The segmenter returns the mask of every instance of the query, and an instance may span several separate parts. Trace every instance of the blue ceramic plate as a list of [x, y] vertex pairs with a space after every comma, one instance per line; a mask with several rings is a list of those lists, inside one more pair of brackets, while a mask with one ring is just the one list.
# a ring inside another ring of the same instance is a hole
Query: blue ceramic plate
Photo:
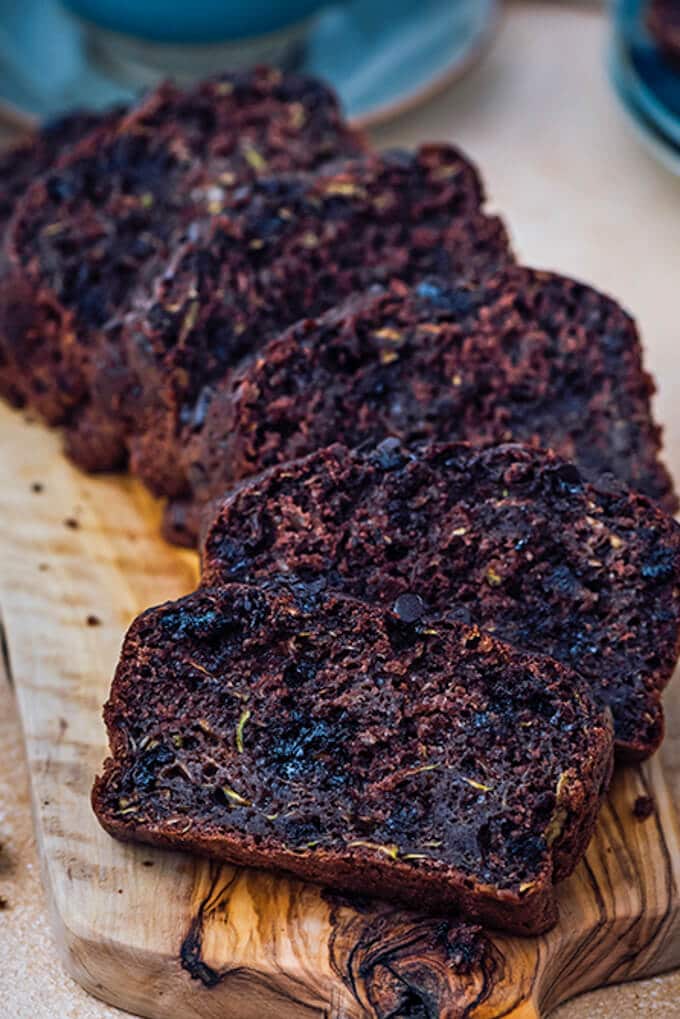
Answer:
[[619, 60], [625, 73], [627, 91], [640, 111], [668, 138], [680, 146], [680, 73], [669, 64], [654, 43], [644, 24], [644, 0], [617, 0], [614, 13], [616, 31], [620, 42]]
[[[337, 90], [349, 119], [361, 126], [379, 122], [419, 102], [467, 70], [484, 49], [498, 21], [499, 0], [356, 0], [325, 10], [312, 26], [299, 69], [322, 77]], [[99, 108], [134, 97], [134, 90], [111, 77], [89, 57], [81, 25], [63, 10], [56, 0], [0, 0], [0, 102], [29, 119], [51, 116], [78, 105]]]
[[639, 139], [652, 156], [665, 166], [673, 174], [680, 176], [680, 146], [660, 129], [647, 115], [637, 100], [638, 92], [631, 78], [629, 63], [626, 58], [624, 44], [618, 39], [612, 43], [609, 55], [609, 71], [610, 79], [630, 123]]

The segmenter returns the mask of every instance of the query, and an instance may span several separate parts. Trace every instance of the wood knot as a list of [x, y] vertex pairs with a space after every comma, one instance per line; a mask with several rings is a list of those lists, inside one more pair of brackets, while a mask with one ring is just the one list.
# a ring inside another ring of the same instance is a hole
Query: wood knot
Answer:
[[372, 1019], [465, 1019], [489, 995], [498, 964], [497, 951], [479, 926], [457, 920], [425, 917], [397, 910], [387, 905], [336, 899], [331, 918], [333, 929], [329, 946], [332, 967]]

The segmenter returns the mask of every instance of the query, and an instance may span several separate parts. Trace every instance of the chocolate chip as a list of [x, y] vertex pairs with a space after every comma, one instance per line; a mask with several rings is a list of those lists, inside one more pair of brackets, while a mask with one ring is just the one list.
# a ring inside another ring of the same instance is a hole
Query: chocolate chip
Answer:
[[376, 453], [380, 466], [385, 470], [391, 470], [402, 466], [404, 459], [401, 450], [400, 440], [394, 437], [389, 437], [382, 441], [376, 448]]
[[425, 610], [425, 605], [421, 598], [416, 594], [406, 593], [399, 596], [394, 603], [393, 608], [393, 612], [402, 622], [409, 623], [415, 622], [421, 618]]
[[579, 491], [582, 485], [582, 477], [577, 467], [571, 463], [562, 463], [550, 470], [547, 474], [553, 478], [558, 489], [562, 489], [566, 492], [573, 494]]

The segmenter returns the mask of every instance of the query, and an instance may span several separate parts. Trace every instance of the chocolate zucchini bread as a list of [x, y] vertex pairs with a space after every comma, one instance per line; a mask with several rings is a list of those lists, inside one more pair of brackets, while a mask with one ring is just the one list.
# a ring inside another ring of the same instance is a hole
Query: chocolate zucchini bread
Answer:
[[676, 0], [650, 0], [647, 4], [646, 19], [647, 28], [655, 42], [663, 54], [676, 69], [680, 72], [680, 2]]
[[[129, 421], [132, 470], [158, 495], [176, 495], [187, 488], [182, 451], [191, 438], [201, 431], [213, 386], [234, 366], [302, 316], [320, 313], [349, 295], [375, 282], [410, 281], [432, 272], [479, 279], [511, 260], [507, 237], [500, 220], [482, 213], [483, 192], [477, 172], [456, 149], [442, 145], [424, 147], [414, 154], [395, 152], [345, 162], [313, 176], [294, 176], [265, 179], [231, 194], [224, 216], [215, 221], [208, 239], [188, 246], [150, 296], [126, 319], [123, 346], [134, 379], [116, 409]], [[97, 401], [100, 406], [108, 401], [105, 393]], [[105, 384], [111, 372], [101, 373]]]
[[344, 890], [397, 899], [415, 908], [443, 913], [461, 909], [466, 917], [520, 933], [538, 933], [556, 919], [553, 883], [569, 873], [585, 849], [612, 766], [611, 721], [576, 675], [553, 660], [519, 651], [472, 627], [440, 620], [421, 623], [340, 595], [304, 597], [238, 585], [200, 591], [141, 614], [128, 633], [105, 713], [112, 754], [93, 790], [93, 807], [106, 830], [120, 838], [204, 853], [236, 863], [275, 868]]
[[[75, 145], [94, 129], [106, 124], [112, 124], [123, 115], [122, 106], [103, 113], [79, 111], [48, 121], [40, 128], [0, 153], [0, 234], [1, 240], [17, 203], [35, 179], [53, 167], [56, 163], [65, 158]], [[0, 396], [15, 404], [21, 404], [24, 400], [17, 381], [10, 378], [6, 364], [7, 354], [0, 329]]]
[[335, 446], [298, 461], [275, 467], [239, 488], [221, 504], [208, 529], [203, 552], [203, 583], [210, 587], [230, 581], [335, 589], [387, 607], [406, 597], [412, 613], [442, 615], [478, 625], [518, 647], [550, 655], [583, 675], [600, 703], [610, 706], [619, 755], [633, 759], [645, 758], [657, 748], [663, 735], [662, 691], [677, 661], [680, 631], [680, 526], [647, 498], [610, 477], [588, 484], [574, 465], [549, 452], [511, 444], [479, 449], [463, 444], [435, 444], [408, 451], [391, 438], [366, 455]]
[[[118, 345], [118, 324], [134, 287], [155, 277], [193, 220], [219, 212], [229, 189], [259, 174], [314, 168], [327, 159], [361, 152], [364, 143], [344, 125], [333, 95], [317, 81], [266, 69], [214, 78], [186, 92], [164, 84], [106, 133], [96, 132], [56, 169], [33, 185], [19, 207], [6, 243], [10, 269], [2, 287], [2, 327], [10, 353], [5, 379], [51, 423], [70, 418], [88, 404], [91, 379], [105, 350]], [[102, 460], [114, 461], [121, 455], [113, 421], [107, 420], [99, 451]]]
[[80, 110], [48, 121], [41, 127], [0, 152], [0, 178], [3, 184], [0, 193], [0, 234], [2, 233], [14, 210], [15, 205], [35, 179], [50, 169], [93, 129], [106, 122], [111, 122], [122, 115], [123, 111], [121, 107], [102, 113]]
[[[642, 367], [641, 350], [634, 323], [615, 302], [587, 286], [558, 275], [514, 266], [479, 284], [437, 284], [428, 280], [404, 295], [402, 288], [357, 296], [318, 319], [303, 319], [220, 385], [207, 410], [205, 424], [188, 447], [188, 473], [197, 502], [222, 495], [237, 480], [339, 441], [351, 448], [372, 445], [391, 435], [407, 443], [424, 439], [460, 439], [477, 443], [517, 440], [547, 447], [578, 463], [587, 477], [596, 479], [608, 471], [673, 511], [677, 506], [670, 477], [659, 460], [660, 438], [650, 410], [653, 383]], [[178, 519], [182, 507], [173, 508], [170, 519]]]

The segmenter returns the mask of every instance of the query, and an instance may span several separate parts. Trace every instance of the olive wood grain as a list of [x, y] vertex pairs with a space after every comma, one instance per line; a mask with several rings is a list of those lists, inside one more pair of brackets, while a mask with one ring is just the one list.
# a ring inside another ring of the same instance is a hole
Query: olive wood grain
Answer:
[[[158, 509], [138, 486], [126, 478], [85, 478], [59, 455], [57, 437], [4, 407], [0, 409], [1, 604], [5, 636], [4, 659], [15, 686], [25, 738], [37, 835], [56, 936], [67, 968], [90, 993], [129, 1011], [158, 1019], [313, 1019], [442, 1019], [546, 1016], [559, 1002], [592, 987], [656, 973], [680, 965], [680, 843], [677, 800], [670, 794], [674, 739], [653, 761], [618, 772], [585, 861], [560, 889], [560, 925], [542, 938], [522, 939], [487, 934], [446, 919], [418, 917], [386, 904], [349, 902], [305, 883], [115, 842], [98, 827], [89, 805], [89, 787], [106, 751], [101, 712], [125, 627], [139, 610], [192, 589], [195, 578], [195, 556], [167, 547], [158, 536]], [[632, 811], [639, 796], [652, 796], [656, 810], [645, 820], [637, 820]], [[671, 718], [671, 736], [680, 733], [680, 718]], [[666, 698], [670, 717], [678, 694]]]

